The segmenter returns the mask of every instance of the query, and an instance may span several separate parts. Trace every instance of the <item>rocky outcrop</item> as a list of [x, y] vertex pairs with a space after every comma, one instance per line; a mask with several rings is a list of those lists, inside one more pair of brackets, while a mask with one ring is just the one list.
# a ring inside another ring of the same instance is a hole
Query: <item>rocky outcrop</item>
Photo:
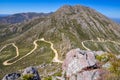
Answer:
[[105, 72], [101, 69], [94, 69], [96, 70], [91, 70], [80, 72], [82, 73], [78, 73], [74, 75], [73, 75], [69, 78], [67, 79], [72, 80], [104, 80], [102, 76], [100, 75], [104, 73]]
[[102, 76], [105, 72], [104, 70], [100, 69], [100, 66], [98, 64], [96, 59], [95, 58], [96, 53], [97, 53], [99, 52], [92, 51], [88, 51], [80, 50], [79, 48], [77, 49], [73, 49], [66, 54], [66, 58], [62, 66], [63, 71], [64, 71], [66, 76], [65, 77], [66, 79], [71, 80], [103, 80], [102, 77]]
[[37, 70], [33, 67], [30, 67], [26, 68], [22, 74], [23, 76], [28, 74], [32, 74], [34, 76], [30, 79], [33, 80], [41, 80]]
[[18, 80], [19, 77], [20, 79], [21, 74], [19, 73], [13, 73], [5, 75], [3, 79], [1, 80]]
[[[24, 69], [23, 73], [13, 73], [5, 75], [2, 80], [20, 80], [18, 79], [22, 80], [20, 79], [25, 80], [23, 79], [28, 80], [26, 79], [33, 80], [41, 80], [40, 76], [39, 75], [37, 70], [33, 67], [26, 67], [28, 68]], [[31, 75], [31, 76], [30, 77], [30, 75]]]

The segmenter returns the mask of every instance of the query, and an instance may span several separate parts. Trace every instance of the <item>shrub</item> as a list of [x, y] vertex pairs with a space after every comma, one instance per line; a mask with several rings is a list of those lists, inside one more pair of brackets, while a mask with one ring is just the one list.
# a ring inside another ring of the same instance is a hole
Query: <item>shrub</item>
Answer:
[[32, 74], [27, 74], [22, 76], [22, 80], [32, 80], [32, 79], [34, 75]]
[[109, 57], [107, 53], [103, 54], [99, 56], [98, 54], [96, 57], [96, 59], [102, 62], [105, 62], [109, 61]]
[[50, 76], [45, 78], [43, 79], [45, 80], [52, 80], [52, 77]]
[[108, 53], [104, 54], [100, 56], [96, 56], [96, 59], [100, 61], [107, 62], [109, 61], [111, 65], [107, 70], [109, 71], [109, 74], [105, 75], [105, 80], [119, 80], [120, 78], [120, 59], [117, 59], [115, 55], [111, 53]]

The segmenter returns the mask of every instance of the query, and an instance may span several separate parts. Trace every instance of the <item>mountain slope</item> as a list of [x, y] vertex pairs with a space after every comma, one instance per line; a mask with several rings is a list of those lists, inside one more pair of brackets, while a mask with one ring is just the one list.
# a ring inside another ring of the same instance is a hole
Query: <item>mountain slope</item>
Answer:
[[[15, 60], [16, 60], [26, 54], [31, 51], [34, 47], [33, 43], [35, 39], [45, 38], [45, 40], [50, 41], [54, 44], [54, 48], [58, 51], [60, 60], [63, 60], [65, 55], [70, 49], [79, 47], [79, 48], [83, 49], [87, 49], [85, 47], [89, 48], [91, 50], [101, 50], [110, 52], [114, 53], [119, 54], [119, 51], [118, 51], [120, 48], [119, 44], [108, 42], [110, 41], [104, 42], [105, 40], [109, 40], [114, 41], [119, 43], [120, 35], [120, 26], [113, 22], [109, 19], [103, 15], [90, 8], [78, 5], [74, 6], [65, 5], [52, 14], [52, 15], [41, 18], [36, 19], [29, 22], [26, 22], [22, 24], [14, 26], [16, 29], [14, 33], [13, 34], [7, 33], [10, 35], [5, 35], [8, 37], [3, 37], [4, 39], [0, 44], [0, 49], [6, 44], [13, 43], [17, 44], [16, 45], [19, 49], [20, 55], [19, 57], [14, 59]], [[0, 62], [1, 60], [0, 66], [2, 66], [2, 68], [0, 71], [0, 72], [4, 74], [6, 73], [15, 71], [20, 70], [26, 67], [31, 65], [36, 66], [43, 63], [44, 61], [47, 65], [48, 64], [51, 62], [54, 55], [54, 52], [50, 49], [50, 45], [44, 42], [40, 41], [36, 43], [38, 43], [38, 47], [32, 54], [25, 58], [12, 65], [5, 67], [1, 63], [8, 59], [9, 59], [14, 56], [15, 56], [15, 49], [11, 46], [9, 46], [2, 51], [0, 55]], [[59, 69], [60, 68], [60, 64], [57, 64], [59, 65], [53, 63], [51, 68], [50, 64], [49, 66], [48, 66], [44, 69], [40, 69], [39, 72], [42, 74], [44, 74], [45, 70], [46, 69], [48, 71], [47, 73], [51, 72], [52, 71], [53, 73], [55, 69]], [[9, 68], [14, 67], [15, 67], [14, 70]], [[0, 33], [7, 32], [5, 31], [4, 31]], [[4, 56], [8, 56], [9, 57], [4, 57]], [[44, 75], [44, 76], [45, 77], [47, 75]], [[11, 28], [10, 26], [9, 30]], [[9, 54], [12, 53], [14, 54]], [[83, 45], [82, 43], [83, 41]]]
[[[20, 38], [24, 38], [24, 40], [27, 40], [27, 38], [31, 38], [34, 37], [34, 39], [37, 38], [41, 38], [43, 37], [47, 39], [56, 43], [56, 45], [62, 44], [60, 45], [63, 46], [63, 49], [66, 48], [67, 48], [64, 43], [66, 43], [66, 45], [69, 45], [69, 48], [75, 47], [79, 47], [83, 48], [81, 44], [80, 43], [85, 40], [89, 40], [93, 39], [94, 40], [98, 40], [98, 38], [101, 38], [107, 40], [113, 40], [118, 41], [120, 37], [119, 32], [120, 34], [120, 29], [119, 25], [118, 25], [107, 18], [101, 14], [90, 8], [77, 5], [78, 6], [64, 6], [58, 10], [53, 14], [51, 16], [47, 17], [43, 20], [37, 24], [36, 24], [32, 26], [34, 28], [31, 28], [24, 33], [23, 32], [20, 36], [15, 38], [17, 41], [17, 38], [19, 42]], [[66, 50], [61, 50], [61, 51], [65, 51], [66, 53]], [[61, 46], [58, 46], [58, 50], [60, 47]]]

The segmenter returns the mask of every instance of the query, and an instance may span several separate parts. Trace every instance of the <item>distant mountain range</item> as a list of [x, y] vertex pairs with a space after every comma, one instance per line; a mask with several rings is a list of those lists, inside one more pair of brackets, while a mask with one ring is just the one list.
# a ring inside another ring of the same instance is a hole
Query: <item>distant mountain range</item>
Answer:
[[30, 12], [28, 13], [20, 13], [11, 15], [3, 14], [0, 15], [1, 16], [0, 19], [0, 23], [5, 24], [11, 24], [20, 23], [25, 21], [30, 20], [34, 18], [44, 17], [49, 15], [53, 13], [40, 13]]

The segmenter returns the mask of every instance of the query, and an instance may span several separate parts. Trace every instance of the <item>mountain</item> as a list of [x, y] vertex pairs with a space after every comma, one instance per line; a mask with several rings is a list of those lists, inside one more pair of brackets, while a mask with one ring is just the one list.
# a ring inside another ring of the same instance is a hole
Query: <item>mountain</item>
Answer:
[[[70, 50], [74, 48], [79, 48], [85, 50], [89, 50], [98, 51], [98, 50], [112, 53], [116, 54], [120, 54], [119, 49], [120, 51], [120, 40], [119, 42], [120, 36], [120, 26], [111, 20], [95, 10], [88, 7], [77, 5], [73, 6], [65, 5], [60, 8], [55, 12], [48, 16], [38, 18], [30, 20], [30, 21], [19, 24], [6, 25], [2, 26], [1, 25], [0, 34], [0, 53], [1, 51], [0, 58], [0, 67], [1, 65], [0, 73], [2, 73], [2, 75], [0, 75], [1, 76], [5, 75], [7, 73], [14, 72], [19, 70], [20, 71], [26, 67], [31, 66], [38, 66], [39, 68], [39, 65], [44, 63], [44, 69], [42, 68], [38, 69], [38, 73], [42, 74], [42, 78], [46, 77], [53, 75], [60, 75], [61, 71], [61, 64], [57, 64], [53, 62], [61, 62], [60, 60], [65, 60], [64, 59], [66, 53]], [[6, 65], [4, 64], [7, 64], [6, 61], [3, 65], [4, 60], [5, 62], [6, 60], [10, 63], [10, 62], [13, 63], [14, 64]], [[19, 56], [16, 56], [16, 51], [18, 54], [18, 49], [19, 51]], [[58, 58], [59, 57], [60, 61]]]
[[6, 16], [4, 14], [1, 18], [0, 16], [0, 23], [6, 23], [9, 24], [7, 23], [11, 24], [20, 23], [34, 18], [47, 16], [53, 13], [39, 13], [29, 12], [27, 13], [20, 13]]

